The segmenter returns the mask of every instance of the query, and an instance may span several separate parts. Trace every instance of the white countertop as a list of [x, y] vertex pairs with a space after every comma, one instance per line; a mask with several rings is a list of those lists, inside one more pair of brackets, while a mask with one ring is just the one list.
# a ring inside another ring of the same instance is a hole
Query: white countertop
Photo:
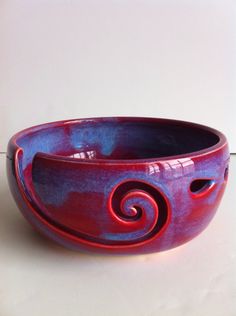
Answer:
[[36, 233], [20, 214], [11, 196], [7, 183], [5, 169], [5, 156], [0, 154], [0, 309], [0, 316], [46, 316], [50, 315], [63, 316], [118, 316], [122, 315], [135, 316], [168, 316], [172, 315], [191, 316], [236, 316], [236, 192], [235, 188], [236, 174], [236, 156], [231, 156], [231, 165], [228, 186], [216, 216], [206, 230], [199, 236], [187, 244], [176, 249], [158, 254], [134, 256], [105, 256], [72, 252], [59, 246]]

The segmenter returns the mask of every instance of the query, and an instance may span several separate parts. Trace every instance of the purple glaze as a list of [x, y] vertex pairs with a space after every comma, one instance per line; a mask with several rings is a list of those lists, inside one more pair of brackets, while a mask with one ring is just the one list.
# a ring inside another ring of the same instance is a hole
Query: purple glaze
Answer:
[[17, 134], [9, 142], [7, 163], [9, 182], [14, 198], [25, 217], [39, 230], [49, 237], [70, 248], [117, 253], [146, 253], [165, 250], [181, 245], [199, 234], [208, 224], [214, 215], [222, 197], [227, 180], [226, 171], [229, 161], [229, 153], [226, 139], [220, 132], [201, 125], [181, 121], [147, 118], [117, 117], [84, 119], [51, 123], [31, 128]]

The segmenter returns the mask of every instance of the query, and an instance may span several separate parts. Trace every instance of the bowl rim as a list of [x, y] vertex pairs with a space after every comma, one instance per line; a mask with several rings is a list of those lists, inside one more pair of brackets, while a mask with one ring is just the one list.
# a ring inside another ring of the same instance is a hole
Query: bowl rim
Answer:
[[13, 135], [9, 141], [9, 144], [13, 144], [16, 148], [25, 151], [17, 143], [18, 139], [30, 133], [32, 133], [48, 128], [53, 127], [57, 127], [83, 122], [89, 122], [94, 121], [96, 122], [120, 120], [135, 121], [142, 121], [157, 122], [176, 124], [180, 124], [187, 127], [193, 127], [210, 132], [219, 137], [219, 139], [216, 144], [200, 150], [196, 151], [191, 151], [187, 153], [176, 155], [172, 155], [160, 157], [143, 158], [127, 159], [117, 159], [101, 158], [95, 159], [81, 158], [77, 158], [55, 154], [50, 153], [38, 152], [36, 154], [47, 159], [54, 160], [58, 161], [58, 160], [67, 162], [89, 164], [134, 164], [142, 164], [161, 161], [184, 159], [194, 158], [207, 155], [212, 154], [224, 148], [228, 143], [225, 135], [220, 131], [208, 126], [189, 121], [157, 117], [128, 116], [96, 116], [98, 117], [93, 117], [74, 119], [60, 120], [47, 123], [40, 124], [24, 129]]

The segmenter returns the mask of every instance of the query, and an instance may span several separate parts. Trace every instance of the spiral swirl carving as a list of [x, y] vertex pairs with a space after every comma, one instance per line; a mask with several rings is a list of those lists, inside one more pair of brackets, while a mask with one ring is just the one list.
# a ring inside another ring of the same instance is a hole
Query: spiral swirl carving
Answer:
[[120, 242], [127, 243], [131, 243], [140, 242], [150, 238], [161, 230], [166, 223], [168, 218], [168, 208], [167, 203], [163, 195], [153, 186], [141, 181], [126, 181], [117, 186], [110, 198], [110, 206], [113, 213], [123, 224], [122, 233], [120, 237]]
[[[104, 176], [100, 178], [92, 173], [87, 174], [87, 164], [69, 164], [65, 166], [63, 161], [60, 161], [55, 164], [54, 160], [37, 155], [34, 161], [32, 175], [36, 199], [32, 199], [31, 203], [34, 210], [48, 223], [53, 227], [73, 238], [78, 238], [78, 242], [92, 243], [92, 244], [109, 246], [122, 247], [149, 241], [153, 238], [158, 238], [168, 223], [170, 210], [169, 205], [165, 196], [157, 187], [141, 180], [129, 179], [118, 182], [114, 185], [113, 170], [107, 172], [103, 175], [100, 170], [95, 172]], [[62, 199], [58, 198], [57, 192], [62, 192]], [[50, 177], [51, 181], [47, 181]]]

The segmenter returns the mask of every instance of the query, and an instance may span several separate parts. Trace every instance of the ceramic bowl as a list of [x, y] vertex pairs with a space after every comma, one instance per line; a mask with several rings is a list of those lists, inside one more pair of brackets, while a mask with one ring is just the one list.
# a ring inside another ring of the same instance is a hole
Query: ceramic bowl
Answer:
[[10, 188], [18, 206], [27, 220], [38, 230], [50, 238], [72, 249], [111, 253], [148, 253], [166, 250], [180, 245], [192, 239], [206, 227], [213, 217], [221, 200], [227, 181], [229, 154], [226, 137], [218, 131], [208, 127], [188, 122], [154, 118], [126, 117], [113, 117], [111, 118], [90, 118], [50, 123], [30, 128], [18, 133], [10, 140], [8, 148], [7, 165]]

